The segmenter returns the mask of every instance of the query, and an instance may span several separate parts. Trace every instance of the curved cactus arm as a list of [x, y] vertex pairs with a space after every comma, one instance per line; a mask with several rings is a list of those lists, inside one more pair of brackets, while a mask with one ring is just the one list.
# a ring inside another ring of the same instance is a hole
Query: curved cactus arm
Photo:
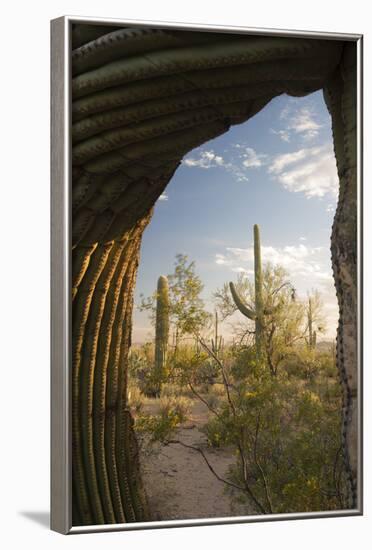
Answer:
[[250, 319], [254, 321], [256, 320], [256, 316], [254, 312], [245, 305], [238, 293], [233, 282], [230, 282], [229, 285], [232, 296], [235, 304], [241, 313]]

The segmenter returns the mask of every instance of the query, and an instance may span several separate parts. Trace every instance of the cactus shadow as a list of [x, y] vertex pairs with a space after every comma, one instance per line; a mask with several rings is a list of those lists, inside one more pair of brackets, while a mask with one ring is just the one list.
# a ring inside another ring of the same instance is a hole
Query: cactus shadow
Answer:
[[45, 528], [50, 528], [50, 515], [49, 511], [22, 511], [18, 514], [34, 522]]

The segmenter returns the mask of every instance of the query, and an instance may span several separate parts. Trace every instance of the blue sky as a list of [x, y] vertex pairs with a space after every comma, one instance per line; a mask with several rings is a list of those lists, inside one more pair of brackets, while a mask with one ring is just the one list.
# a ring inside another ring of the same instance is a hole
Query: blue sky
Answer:
[[[279, 263], [287, 269], [300, 297], [305, 298], [307, 290], [318, 289], [324, 301], [324, 311], [329, 328], [327, 337], [334, 337], [338, 312], [331, 269], [330, 250], [330, 235], [337, 198], [338, 182], [332, 143], [331, 122], [321, 91], [302, 98], [293, 98], [284, 95], [274, 99], [261, 112], [245, 123], [231, 128], [226, 134], [208, 142], [187, 154], [161, 198], [157, 201], [153, 218], [144, 235], [134, 303], [139, 304], [139, 294], [147, 296], [155, 291], [158, 275], [172, 273], [176, 253], [183, 253], [196, 262], [196, 270], [205, 285], [203, 296], [209, 310], [213, 311], [212, 293], [225, 282], [236, 279], [237, 273], [243, 271], [250, 277], [253, 265], [253, 224], [260, 224], [263, 262]], [[135, 311], [133, 337], [134, 343], [152, 339], [153, 333], [146, 314]]]

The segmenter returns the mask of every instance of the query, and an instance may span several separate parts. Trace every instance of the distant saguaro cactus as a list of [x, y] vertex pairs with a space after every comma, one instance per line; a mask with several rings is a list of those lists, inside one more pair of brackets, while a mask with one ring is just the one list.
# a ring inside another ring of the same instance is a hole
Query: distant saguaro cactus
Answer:
[[313, 327], [314, 320], [313, 301], [312, 297], [310, 296], [308, 300], [307, 316], [308, 320], [308, 337], [307, 341], [309, 349], [315, 349], [316, 347], [317, 332], [316, 331]]
[[216, 310], [215, 315], [215, 337], [211, 339], [211, 347], [213, 352], [217, 357], [221, 351], [223, 347], [223, 340], [222, 335], [218, 336], [218, 314]]
[[155, 345], [155, 370], [154, 374], [156, 395], [160, 396], [161, 386], [166, 374], [166, 369], [169, 333], [169, 290], [168, 279], [164, 276], [160, 276], [158, 280], [157, 291], [156, 322]]
[[254, 227], [254, 258], [255, 290], [255, 309], [251, 310], [243, 301], [239, 295], [233, 283], [229, 283], [230, 288], [233, 299], [237, 307], [242, 314], [251, 320], [255, 321], [255, 334], [256, 354], [258, 361], [261, 361], [264, 355], [264, 320], [265, 312], [264, 308], [263, 289], [262, 264], [261, 259], [260, 232], [257, 223]]

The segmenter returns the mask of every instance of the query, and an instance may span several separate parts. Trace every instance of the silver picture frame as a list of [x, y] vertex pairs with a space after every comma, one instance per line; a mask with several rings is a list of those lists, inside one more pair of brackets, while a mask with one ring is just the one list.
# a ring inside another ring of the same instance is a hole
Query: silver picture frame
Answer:
[[[361, 515], [363, 511], [362, 412], [363, 401], [362, 360], [362, 169], [363, 164], [362, 117], [363, 86], [362, 75], [363, 53], [363, 36], [359, 34], [327, 33], [318, 32], [191, 24], [154, 21], [65, 16], [51, 21], [51, 529], [63, 534], [162, 528], [205, 525], [242, 523], [313, 518], [323, 518]], [[207, 32], [223, 32], [289, 37], [325, 38], [331, 40], [354, 41], [357, 46], [357, 94], [358, 100], [357, 121], [358, 241], [358, 381], [359, 394], [357, 406], [358, 438], [358, 471], [357, 488], [358, 500], [356, 509], [338, 511], [244, 516], [240, 517], [148, 522], [110, 525], [72, 526], [72, 509], [71, 404], [71, 299], [71, 262], [70, 258], [71, 242], [71, 82], [70, 57], [71, 51], [71, 26], [75, 23], [82, 23], [99, 25], [163, 27], [178, 30], [195, 30]]]

